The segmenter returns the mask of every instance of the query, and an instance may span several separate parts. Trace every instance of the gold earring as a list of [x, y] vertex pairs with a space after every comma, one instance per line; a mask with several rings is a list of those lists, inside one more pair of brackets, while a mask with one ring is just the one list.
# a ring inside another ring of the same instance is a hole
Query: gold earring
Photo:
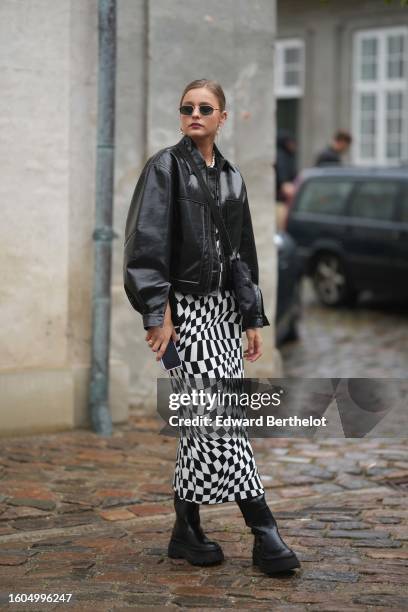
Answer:
[[184, 134], [182, 127], [179, 128], [180, 132]]

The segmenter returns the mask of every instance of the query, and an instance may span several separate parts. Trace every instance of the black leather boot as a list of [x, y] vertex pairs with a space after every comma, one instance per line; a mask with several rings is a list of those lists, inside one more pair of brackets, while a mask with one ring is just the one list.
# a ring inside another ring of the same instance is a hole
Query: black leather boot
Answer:
[[224, 555], [220, 546], [217, 542], [209, 540], [204, 533], [200, 525], [199, 504], [191, 501], [181, 499], [175, 491], [174, 498], [174, 505], [176, 513], [176, 518], [168, 548], [168, 556], [172, 558], [184, 558], [190, 563], [194, 565], [210, 565], [224, 561]]
[[236, 499], [238, 505], [243, 515], [246, 524], [251, 530], [255, 537], [253, 549], [253, 563], [259, 567], [265, 574], [271, 574], [300, 567], [300, 563], [294, 551], [284, 543], [279, 533], [276, 521], [266, 502], [265, 493], [257, 497], [249, 499]]

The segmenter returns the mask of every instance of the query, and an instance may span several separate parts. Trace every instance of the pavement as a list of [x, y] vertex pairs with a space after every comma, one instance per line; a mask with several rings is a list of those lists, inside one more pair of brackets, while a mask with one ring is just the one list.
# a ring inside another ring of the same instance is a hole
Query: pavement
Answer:
[[358, 305], [354, 307], [330, 308], [321, 305], [316, 298], [309, 278], [304, 278], [302, 284], [302, 299], [303, 309], [300, 330], [300, 341], [288, 343], [282, 347], [281, 353], [284, 365], [284, 376], [297, 377], [340, 377], [399, 378], [407, 381], [408, 363], [408, 301], [374, 297], [367, 292], [361, 295]]
[[[252, 445], [269, 504], [277, 520], [283, 538], [296, 551], [302, 565], [299, 570], [268, 577], [251, 564], [252, 537], [235, 502], [201, 506], [202, 524], [208, 536], [220, 542], [226, 558], [221, 566], [195, 567], [182, 560], [167, 558], [167, 546], [174, 519], [172, 478], [175, 462], [177, 438], [158, 435], [160, 424], [157, 414], [148, 416], [134, 409], [127, 425], [117, 426], [112, 437], [106, 439], [88, 430], [0, 439], [0, 606], [8, 610], [70, 610], [171, 609], [175, 610], [244, 609], [342, 611], [408, 609], [407, 567], [408, 563], [408, 472], [407, 439], [344, 439], [316, 440], [305, 438], [252, 439]], [[72, 594], [70, 602], [10, 603], [10, 594]]]

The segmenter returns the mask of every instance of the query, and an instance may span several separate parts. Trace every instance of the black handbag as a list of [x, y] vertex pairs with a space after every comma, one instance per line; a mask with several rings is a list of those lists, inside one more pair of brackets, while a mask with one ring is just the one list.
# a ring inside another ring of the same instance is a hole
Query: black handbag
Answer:
[[211, 211], [216, 225], [219, 230], [224, 249], [229, 258], [232, 285], [239, 307], [241, 313], [244, 318], [256, 314], [258, 303], [262, 304], [262, 296], [259, 287], [252, 281], [251, 272], [247, 264], [242, 260], [238, 251], [232, 248], [231, 242], [224, 222], [216, 204], [208, 187], [202, 176], [202, 174], [187, 146], [177, 145], [178, 150], [189, 162], [204, 192], [207, 196]]

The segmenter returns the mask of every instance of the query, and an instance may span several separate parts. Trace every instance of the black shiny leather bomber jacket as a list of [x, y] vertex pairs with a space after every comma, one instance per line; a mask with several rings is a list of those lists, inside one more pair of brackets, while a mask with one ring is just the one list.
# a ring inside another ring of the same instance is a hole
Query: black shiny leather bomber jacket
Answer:
[[[216, 249], [214, 224], [209, 205], [198, 181], [187, 161], [180, 154], [174, 145], [160, 150], [148, 159], [137, 182], [131, 201], [126, 223], [123, 268], [124, 288], [132, 307], [142, 315], [144, 329], [163, 324], [167, 302], [169, 299], [174, 326], [178, 324], [176, 307], [172, 290], [199, 295], [215, 294], [220, 287], [232, 288], [228, 256], [222, 255], [224, 275], [220, 275], [221, 262]], [[217, 160], [219, 205], [233, 247], [238, 249], [242, 258], [249, 266], [252, 278], [258, 289], [257, 309], [251, 317], [242, 320], [242, 329], [270, 325], [264, 311], [262, 294], [258, 285], [259, 275], [256, 249], [245, 183], [237, 167], [224, 158], [214, 143], [214, 149]], [[206, 181], [207, 165], [195, 143], [189, 136], [184, 135], [179, 142], [186, 143]]]

